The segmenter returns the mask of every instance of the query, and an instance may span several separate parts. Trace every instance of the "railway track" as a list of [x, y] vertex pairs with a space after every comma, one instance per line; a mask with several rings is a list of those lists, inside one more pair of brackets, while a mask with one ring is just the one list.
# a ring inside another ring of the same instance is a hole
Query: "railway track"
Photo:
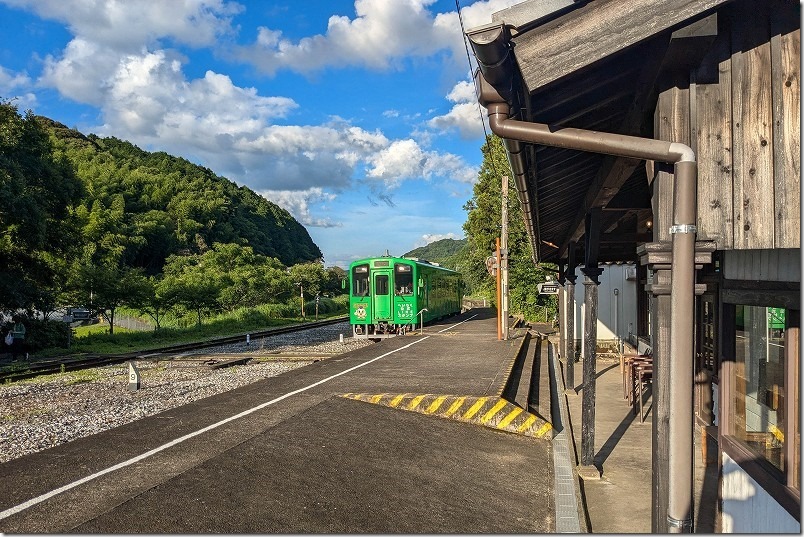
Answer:
[[284, 334], [303, 331], [347, 321], [349, 316], [341, 316], [324, 320], [279, 327], [231, 336], [213, 338], [202, 341], [173, 345], [159, 348], [112, 355], [93, 354], [77, 356], [65, 356], [29, 363], [27, 369], [0, 372], [0, 382], [12, 382], [55, 373], [85, 369], [124, 362], [130, 360], [155, 359], [171, 354], [218, 346], [245, 341], [248, 334], [251, 340]]

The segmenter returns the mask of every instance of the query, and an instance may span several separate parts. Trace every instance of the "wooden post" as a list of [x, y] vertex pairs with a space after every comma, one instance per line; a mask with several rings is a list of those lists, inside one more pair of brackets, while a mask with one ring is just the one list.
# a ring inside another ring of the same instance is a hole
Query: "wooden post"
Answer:
[[581, 270], [585, 277], [584, 307], [585, 307], [583, 344], [584, 348], [582, 416], [581, 469], [584, 479], [599, 479], [600, 475], [594, 466], [595, 444], [596, 367], [597, 326], [598, 314], [598, 293], [599, 277], [603, 270], [598, 267], [598, 257], [601, 227], [601, 209], [596, 207], [589, 210], [586, 217], [585, 232], [585, 255], [584, 266]]
[[595, 443], [596, 356], [598, 305], [598, 291], [597, 284], [587, 275], [584, 282], [585, 291], [584, 300], [585, 309], [584, 324], [584, 351], [582, 415], [581, 466], [594, 466]]
[[575, 315], [575, 282], [577, 277], [575, 273], [577, 265], [575, 250], [576, 243], [572, 240], [568, 245], [568, 262], [565, 275], [567, 282], [565, 287], [566, 291], [566, 300], [566, 358], [565, 362], [566, 370], [566, 388], [565, 392], [569, 395], [576, 395], [574, 373], [575, 353], [575, 327], [574, 323]]
[[573, 279], [567, 278], [566, 291], [566, 326], [564, 329], [566, 332], [566, 356], [565, 360], [566, 372], [566, 389], [567, 393], [576, 394], [575, 387], [574, 371], [575, 355], [575, 339], [574, 334], [575, 328], [574, 324], [575, 302], [574, 298], [575, 292], [575, 278], [573, 274]]
[[[667, 533], [667, 510], [669, 499], [669, 468], [670, 374], [670, 321], [671, 297], [668, 293], [654, 296], [652, 311], [653, 359], [652, 397], [653, 403], [651, 411], [653, 428], [652, 447], [652, 500], [653, 504], [652, 531], [656, 533]], [[654, 273], [654, 285], [670, 284], [671, 270], [659, 270]]]
[[[563, 277], [563, 272], [559, 272], [562, 276], [559, 281], [562, 285], [562, 287], [557, 298], [558, 304], [558, 321], [560, 326], [558, 347], [560, 355], [564, 355], [566, 348], [565, 335], [566, 320], [565, 316], [566, 310], [566, 281]], [[564, 361], [566, 362], [566, 357], [564, 357]], [[563, 270], [561, 266], [559, 270]]]

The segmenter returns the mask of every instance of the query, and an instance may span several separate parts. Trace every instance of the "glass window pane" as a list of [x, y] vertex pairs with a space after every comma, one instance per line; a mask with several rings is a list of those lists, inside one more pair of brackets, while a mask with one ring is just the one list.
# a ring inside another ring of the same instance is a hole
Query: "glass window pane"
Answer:
[[395, 281], [395, 293], [398, 295], [409, 295], [413, 294], [413, 277], [412, 266], [408, 265], [398, 264], [395, 267], [395, 273], [394, 277]]
[[784, 422], [784, 383], [785, 309], [736, 305], [735, 385], [733, 427], [734, 434], [754, 452], [784, 472], [783, 448], [785, 439]]
[[353, 281], [352, 292], [353, 296], [367, 296], [369, 293], [369, 268], [367, 264], [365, 265], [358, 265], [353, 268]]
[[378, 275], [375, 280], [375, 295], [389, 295], [389, 279], [387, 275]]

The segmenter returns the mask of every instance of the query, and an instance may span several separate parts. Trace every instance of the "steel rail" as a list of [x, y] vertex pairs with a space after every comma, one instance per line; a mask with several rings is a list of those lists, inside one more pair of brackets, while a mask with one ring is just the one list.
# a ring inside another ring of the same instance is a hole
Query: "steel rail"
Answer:
[[230, 336], [211, 338], [206, 340], [126, 353], [116, 354], [92, 354], [81, 356], [69, 355], [28, 365], [25, 370], [0, 372], [0, 382], [4, 383], [33, 378], [39, 376], [63, 372], [80, 370], [134, 360], [151, 359], [161, 355], [212, 347], [245, 341], [247, 334], [252, 339], [257, 338], [268, 337], [307, 330], [338, 323], [348, 321], [348, 316], [340, 316], [324, 320], [290, 325]]

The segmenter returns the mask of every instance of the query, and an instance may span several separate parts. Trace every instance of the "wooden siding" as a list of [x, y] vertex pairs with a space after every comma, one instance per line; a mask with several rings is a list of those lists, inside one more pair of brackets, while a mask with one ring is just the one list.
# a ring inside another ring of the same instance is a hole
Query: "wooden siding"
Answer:
[[773, 248], [774, 219], [770, 216], [774, 214], [773, 163], [773, 146], [771, 83], [770, 41], [769, 20], [755, 19], [762, 14], [741, 2], [732, 21], [732, 87], [733, 139], [734, 225], [735, 249]]
[[691, 104], [695, 111], [694, 131], [695, 152], [698, 157], [699, 175], [697, 206], [697, 224], [700, 236], [716, 242], [718, 249], [733, 249], [733, 213], [732, 156], [732, 115], [730, 93], [731, 84], [730, 39], [727, 34], [721, 33], [698, 69], [694, 74], [693, 100]]
[[[659, 95], [654, 122], [656, 138], [671, 141], [690, 144], [690, 108], [689, 104], [690, 94], [689, 89], [672, 88]], [[652, 202], [654, 217], [654, 241], [667, 241], [671, 239], [669, 229], [673, 221], [672, 213], [674, 177], [671, 166], [657, 163], [653, 165]]]
[[[751, 250], [800, 247], [800, 33], [798, 4], [778, 0], [773, 2], [741, 2], [719, 13], [719, 36], [698, 68], [690, 73], [690, 91], [687, 111], [682, 109], [684, 89], [672, 88], [660, 93], [657, 103], [654, 136], [659, 139], [689, 143], [695, 149], [699, 164], [698, 185], [698, 239], [715, 241], [719, 250]], [[654, 216], [657, 225], [655, 240], [664, 240], [666, 231], [658, 226], [665, 220], [671, 200], [664, 188], [654, 186]], [[687, 137], [680, 132], [689, 122]]]
[[765, 281], [782, 282], [801, 282], [801, 258], [799, 249], [769, 249], [767, 250], [743, 250], [726, 252], [724, 258], [724, 279], [731, 280]]
[[796, 217], [800, 211], [800, 29], [790, 32], [783, 25], [794, 16], [798, 19], [799, 13], [791, 13], [789, 6], [785, 9], [774, 5], [771, 22], [771, 52], [772, 78], [774, 151], [775, 175], [774, 179], [775, 197], [775, 243], [778, 248], [794, 248], [800, 246], [800, 219]]

